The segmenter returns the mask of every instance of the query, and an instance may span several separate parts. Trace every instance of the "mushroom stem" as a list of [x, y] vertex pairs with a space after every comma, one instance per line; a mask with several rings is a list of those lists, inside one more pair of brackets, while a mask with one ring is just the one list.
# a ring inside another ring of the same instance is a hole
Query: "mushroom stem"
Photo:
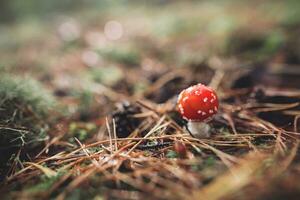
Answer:
[[210, 127], [207, 123], [203, 122], [192, 121], [188, 121], [187, 128], [188, 130], [194, 137], [199, 138], [208, 138], [210, 136], [210, 132], [211, 128]]

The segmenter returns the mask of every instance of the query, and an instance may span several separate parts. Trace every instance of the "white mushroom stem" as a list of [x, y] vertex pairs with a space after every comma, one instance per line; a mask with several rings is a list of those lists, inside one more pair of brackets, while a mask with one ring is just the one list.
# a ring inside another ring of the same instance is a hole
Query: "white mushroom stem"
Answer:
[[197, 138], [206, 138], [210, 137], [210, 129], [211, 129], [209, 125], [208, 124], [204, 122], [192, 121], [188, 121], [187, 127], [189, 132], [194, 136]]

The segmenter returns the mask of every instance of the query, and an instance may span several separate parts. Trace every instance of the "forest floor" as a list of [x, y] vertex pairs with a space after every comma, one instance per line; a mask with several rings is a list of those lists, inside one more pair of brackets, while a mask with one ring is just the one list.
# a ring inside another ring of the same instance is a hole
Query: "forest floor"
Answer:
[[[219, 4], [213, 1], [189, 2], [183, 2], [150, 4], [146, 6], [140, 4], [108, 5], [104, 8], [84, 8], [72, 13], [57, 15], [46, 20], [25, 20], [1, 26], [0, 49], [0, 127], [1, 179], [0, 192], [1, 199], [204, 199], [297, 199], [300, 194], [299, 118], [300, 114], [300, 7], [296, 1], [272, 1], [240, 3], [236, 1], [225, 1]], [[199, 82], [208, 85], [216, 90], [220, 103], [219, 112], [210, 123], [213, 135], [206, 139], [193, 138], [185, 129], [186, 121], [181, 118], [176, 109], [176, 99], [181, 90]]]

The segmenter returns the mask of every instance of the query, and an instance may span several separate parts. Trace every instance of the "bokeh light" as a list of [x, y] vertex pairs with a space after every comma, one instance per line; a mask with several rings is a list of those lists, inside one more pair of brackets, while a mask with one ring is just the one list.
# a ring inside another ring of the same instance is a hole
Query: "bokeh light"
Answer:
[[105, 24], [104, 29], [104, 33], [106, 37], [110, 40], [118, 40], [122, 38], [124, 30], [123, 31], [123, 27], [121, 23], [117, 21], [109, 21]]

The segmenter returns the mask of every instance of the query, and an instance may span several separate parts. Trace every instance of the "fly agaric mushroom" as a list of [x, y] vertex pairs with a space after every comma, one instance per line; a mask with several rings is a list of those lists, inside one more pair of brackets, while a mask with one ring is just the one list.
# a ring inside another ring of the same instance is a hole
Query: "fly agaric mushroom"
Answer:
[[217, 96], [215, 92], [210, 88], [202, 84], [197, 84], [186, 89], [181, 92], [178, 98], [177, 106], [182, 117], [188, 121], [187, 128], [190, 133], [194, 136], [200, 138], [210, 137], [210, 126], [206, 123], [211, 120], [213, 116], [217, 113], [219, 105]]

